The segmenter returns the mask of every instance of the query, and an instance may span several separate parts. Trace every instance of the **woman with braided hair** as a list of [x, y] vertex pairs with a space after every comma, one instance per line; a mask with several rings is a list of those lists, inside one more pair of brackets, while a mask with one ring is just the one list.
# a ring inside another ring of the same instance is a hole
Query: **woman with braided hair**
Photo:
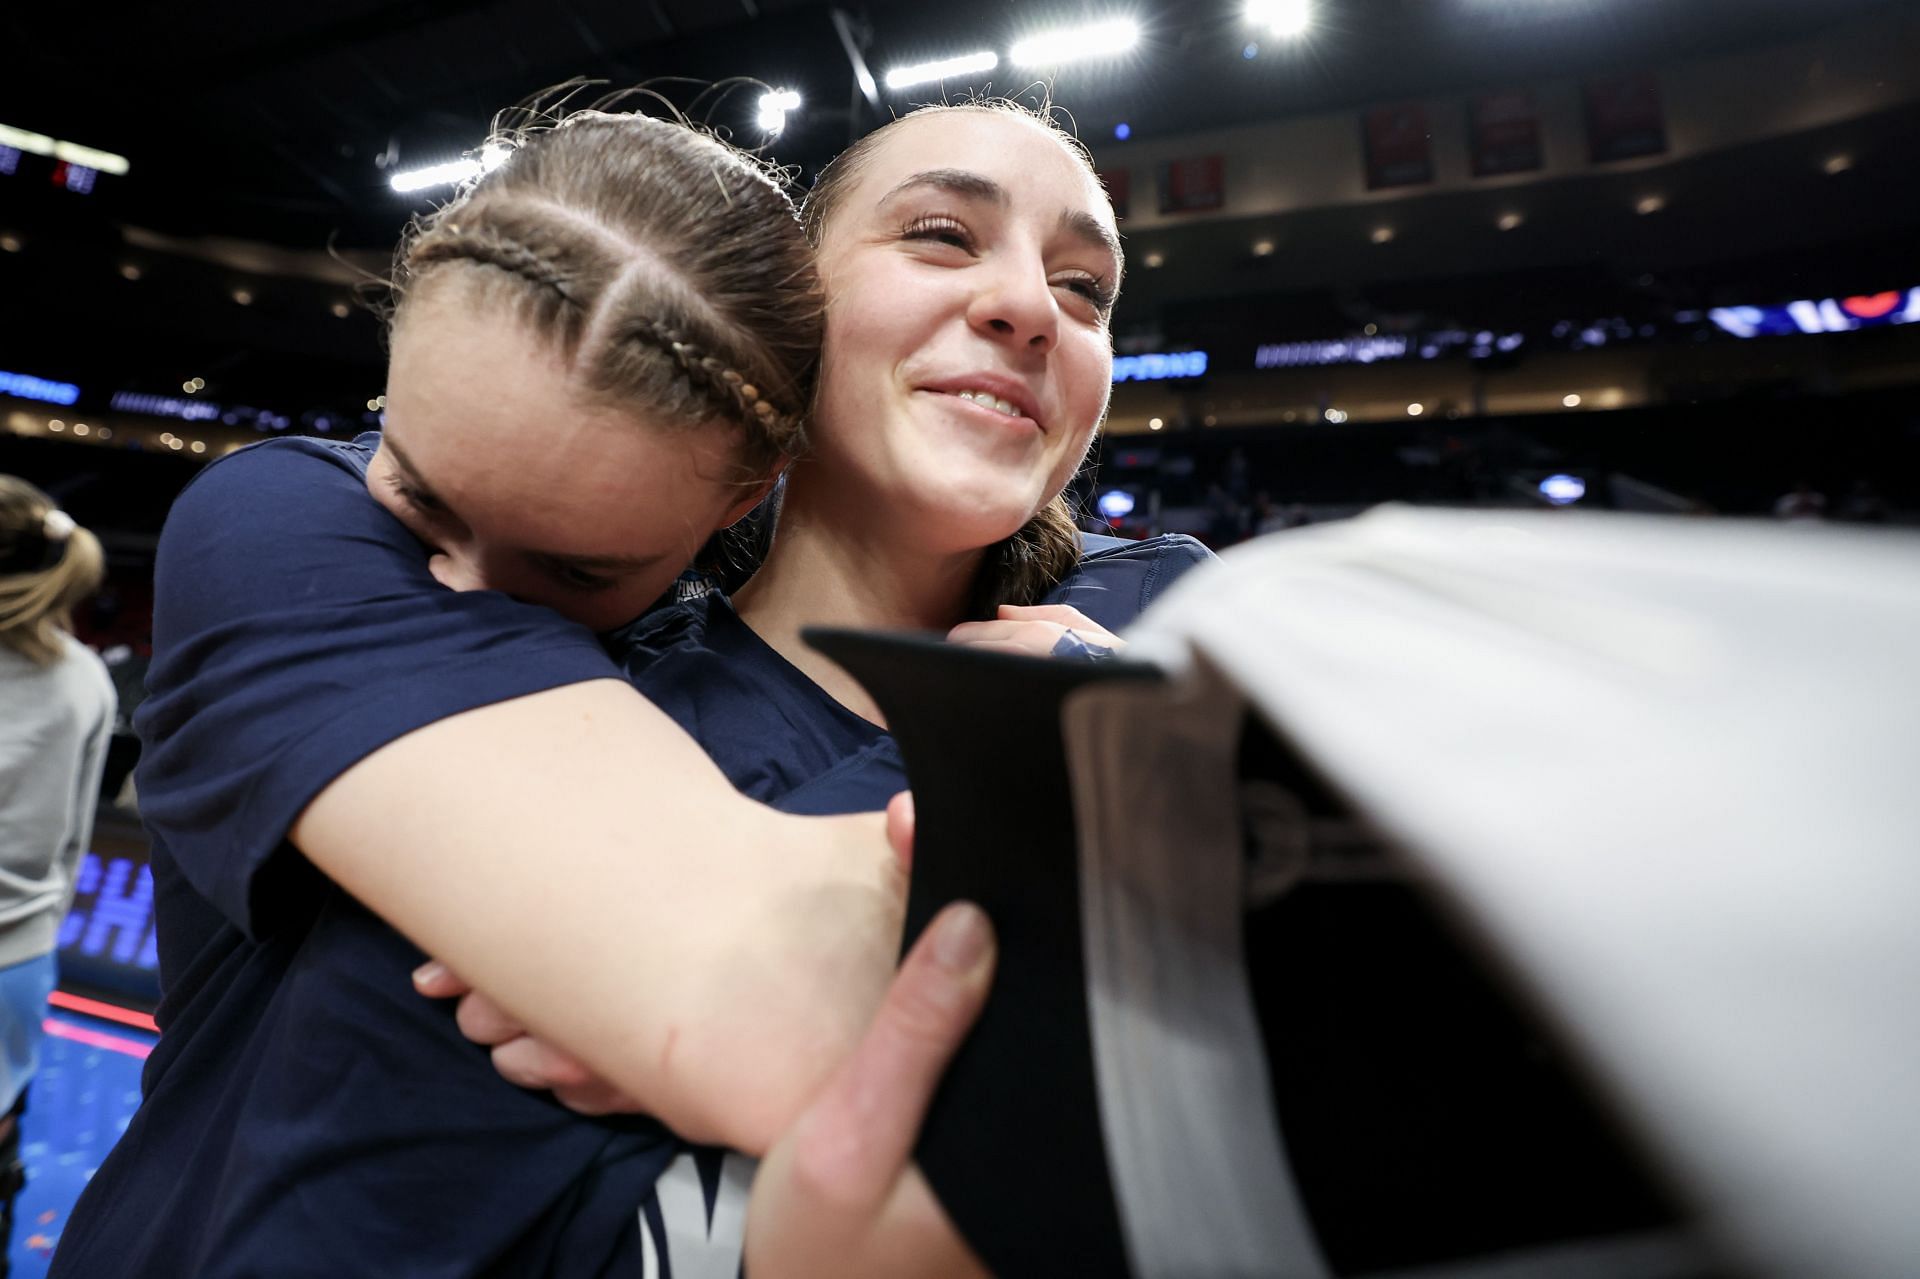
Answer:
[[[59, 1275], [638, 1274], [646, 1263], [634, 1213], [686, 1136], [759, 1153], [772, 1144], [881, 1008], [898, 945], [903, 874], [880, 817], [786, 817], [740, 796], [683, 732], [636, 693], [596, 637], [657, 599], [713, 532], [759, 500], [798, 440], [815, 381], [822, 307], [812, 256], [790, 201], [760, 164], [699, 131], [653, 119], [585, 112], [514, 137], [512, 155], [409, 234], [398, 255], [385, 431], [353, 442], [282, 439], [209, 465], [177, 501], [158, 548], [151, 694], [140, 712], [142, 813], [150, 829], [163, 996], [140, 1109], [70, 1217], [52, 1271]], [[419, 943], [471, 975], [525, 1022], [574, 1050], [647, 1104], [648, 1119], [591, 1121], [501, 1081], [442, 1006], [412, 992]], [[956, 915], [965, 966], [910, 965], [896, 991], [979, 994], [990, 943], [977, 911]]]
[[116, 708], [115, 691], [102, 661], [70, 634], [70, 613], [103, 581], [104, 561], [100, 543], [37, 488], [16, 477], [0, 475], [0, 1275], [4, 1275], [15, 1198], [24, 1184], [18, 1118], [25, 1109], [27, 1086], [37, 1069], [47, 997], [55, 982], [55, 940], [73, 893], [77, 865], [87, 848]]

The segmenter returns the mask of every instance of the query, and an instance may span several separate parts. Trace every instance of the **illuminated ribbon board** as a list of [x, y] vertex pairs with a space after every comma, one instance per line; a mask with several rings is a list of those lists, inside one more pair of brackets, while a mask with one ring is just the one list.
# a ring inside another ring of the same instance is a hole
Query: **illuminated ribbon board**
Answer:
[[123, 176], [130, 171], [130, 161], [117, 154], [57, 139], [31, 131], [0, 124], [0, 146], [11, 147], [24, 152], [46, 156], [116, 176]]
[[1720, 330], [1742, 339], [1766, 336], [1844, 332], [1920, 321], [1920, 287], [1839, 298], [1796, 300], [1783, 305], [1719, 307], [1708, 311], [1708, 317]]
[[1130, 381], [1151, 381], [1200, 377], [1206, 373], [1209, 361], [1206, 351], [1181, 352], [1117, 356], [1113, 362], [1112, 380], [1115, 384]]
[[25, 374], [0, 371], [0, 395], [66, 406], [76, 403], [80, 396], [80, 389], [77, 385], [45, 379]]

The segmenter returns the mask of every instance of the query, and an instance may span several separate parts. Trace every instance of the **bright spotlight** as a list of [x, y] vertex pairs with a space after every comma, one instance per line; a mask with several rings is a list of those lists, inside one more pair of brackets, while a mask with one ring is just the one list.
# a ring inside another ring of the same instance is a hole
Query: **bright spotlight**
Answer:
[[1657, 194], [1653, 194], [1640, 198], [1636, 204], [1636, 211], [1643, 216], [1655, 214], [1663, 210], [1666, 206], [1666, 201], [1664, 197]]
[[1388, 226], [1381, 226], [1375, 228], [1371, 233], [1371, 241], [1376, 244], [1385, 244], [1391, 242], [1395, 236], [1394, 229]]
[[1569, 393], [1562, 398], [1563, 407], [1572, 408], [1578, 407], [1582, 402], [1582, 397], [1576, 393]]
[[947, 79], [981, 74], [994, 70], [1000, 61], [994, 52], [984, 51], [944, 59], [892, 68], [885, 73], [884, 82], [888, 89], [897, 91]]
[[458, 160], [397, 173], [390, 178], [390, 186], [395, 192], [408, 193], [433, 187], [460, 183], [478, 174], [482, 170], [479, 160], [464, 158]]
[[1264, 28], [1277, 37], [1292, 37], [1304, 34], [1312, 24], [1312, 0], [1249, 0], [1245, 14], [1250, 22]]
[[1159, 417], [1154, 417], [1149, 419], [1148, 426], [1150, 431], [1159, 431], [1163, 429], [1165, 424], [1163, 419]]
[[1499, 217], [1497, 225], [1501, 231], [1512, 231], [1524, 223], [1524, 216], [1517, 212], [1508, 212]]
[[1262, 239], [1255, 242], [1252, 246], [1252, 252], [1255, 257], [1270, 257], [1275, 251], [1275, 243], [1270, 239]]
[[1010, 61], [1021, 66], [1051, 66], [1128, 52], [1139, 42], [1140, 34], [1139, 25], [1131, 19], [1118, 19], [1083, 26], [1046, 31], [1018, 42], [1010, 52]]
[[1102, 494], [1097, 501], [1097, 506], [1101, 514], [1110, 520], [1119, 520], [1131, 513], [1136, 508], [1136, 500], [1133, 495], [1123, 490], [1115, 489]]
[[784, 130], [787, 114], [801, 106], [801, 97], [798, 92], [790, 90], [779, 90], [763, 94], [759, 101], [757, 123], [762, 132], [777, 134]]
[[1408, 403], [1407, 412], [1408, 416], [1416, 417], [1420, 416], [1424, 411], [1424, 405], [1418, 402]]
[[470, 156], [436, 165], [427, 166], [394, 174], [390, 179], [390, 186], [396, 192], [407, 193], [441, 185], [458, 184], [483, 173], [495, 170], [508, 159], [511, 153], [509, 148], [496, 144], [487, 144], [477, 157]]
[[1142, 260], [1143, 266], [1149, 269], [1157, 269], [1165, 264], [1165, 255], [1158, 251], [1148, 251], [1143, 256]]

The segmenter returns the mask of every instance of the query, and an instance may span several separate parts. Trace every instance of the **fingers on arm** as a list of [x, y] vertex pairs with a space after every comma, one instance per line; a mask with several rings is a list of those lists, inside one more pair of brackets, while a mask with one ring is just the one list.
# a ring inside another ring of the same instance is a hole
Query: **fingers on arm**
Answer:
[[888, 841], [899, 860], [900, 868], [904, 871], [911, 871], [915, 821], [915, 811], [912, 792], [902, 791], [892, 797], [886, 809], [886, 824]]
[[416, 990], [425, 997], [439, 999], [461, 996], [470, 992], [472, 987], [445, 965], [436, 960], [429, 960], [414, 970], [412, 977]]
[[462, 1034], [473, 1043], [492, 1046], [503, 1044], [527, 1034], [524, 1025], [481, 992], [472, 991], [461, 998], [456, 1015], [456, 1022]]

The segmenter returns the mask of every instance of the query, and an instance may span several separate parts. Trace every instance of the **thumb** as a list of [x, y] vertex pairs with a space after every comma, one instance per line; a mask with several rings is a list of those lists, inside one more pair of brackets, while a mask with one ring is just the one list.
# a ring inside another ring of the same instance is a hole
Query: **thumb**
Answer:
[[992, 928], [983, 911], [968, 902], [946, 906], [918, 940], [896, 976], [872, 1024], [851, 1057], [795, 1126], [794, 1169], [806, 1183], [837, 1188], [833, 1199], [842, 1206], [882, 1203], [908, 1161], [927, 1107], [949, 1061], [981, 1012], [991, 980], [996, 952]]
[[903, 791], [893, 796], [886, 809], [886, 824], [888, 840], [897, 856], [903, 870], [911, 871], [916, 820], [914, 801], [911, 792]]

